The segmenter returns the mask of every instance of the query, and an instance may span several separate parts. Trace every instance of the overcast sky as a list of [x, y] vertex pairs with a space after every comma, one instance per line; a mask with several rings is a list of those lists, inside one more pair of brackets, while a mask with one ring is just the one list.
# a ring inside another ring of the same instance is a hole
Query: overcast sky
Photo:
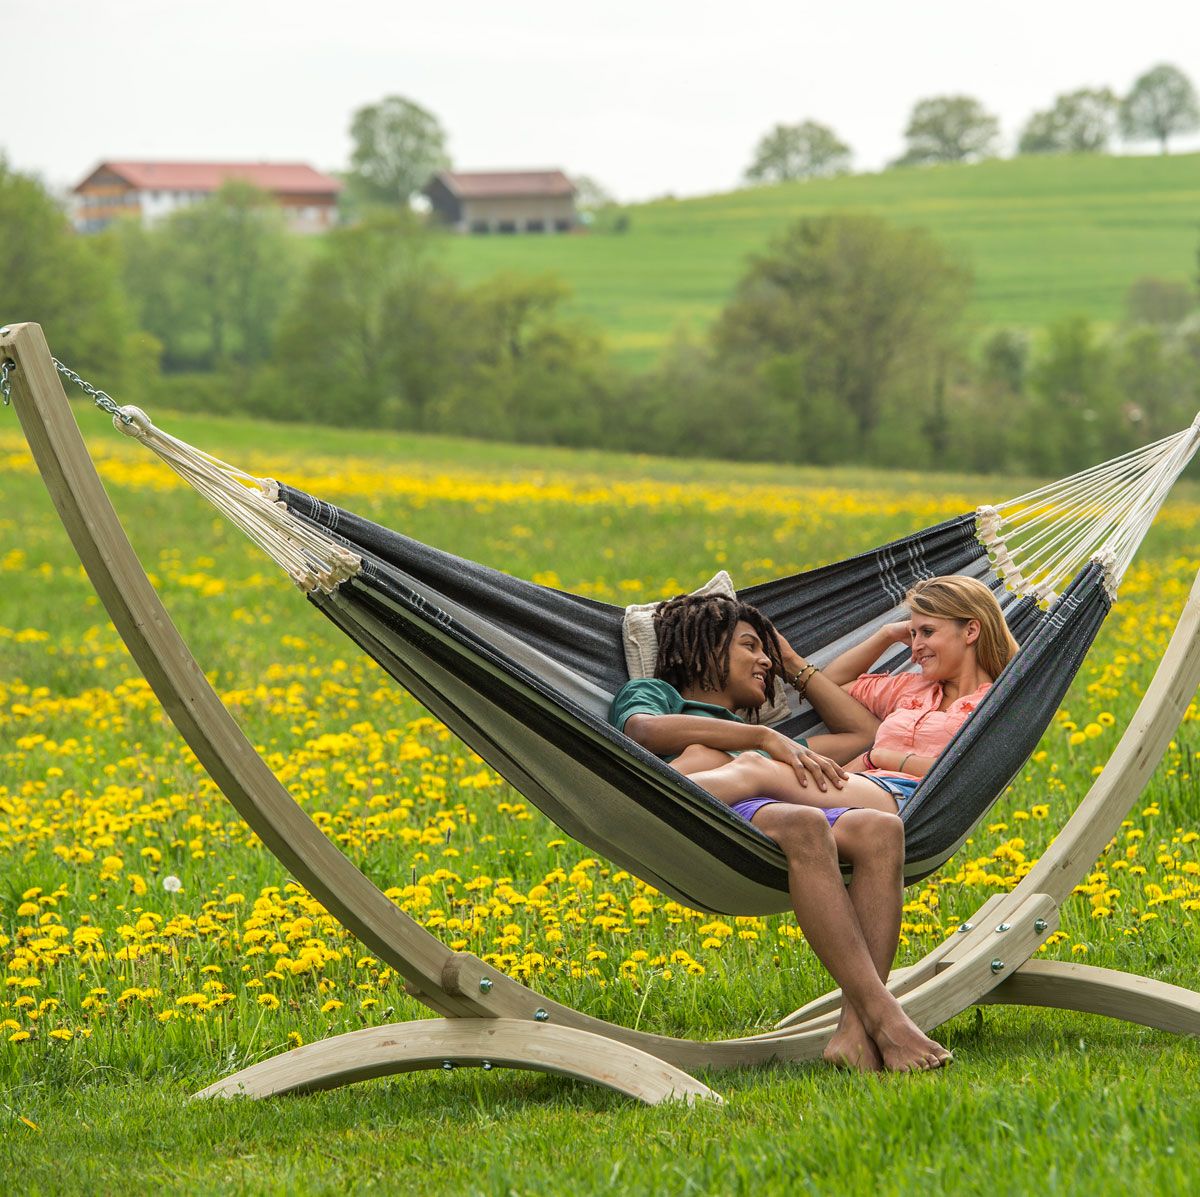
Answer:
[[[1064, 91], [1103, 84], [1123, 92], [1142, 71], [1164, 60], [1179, 65], [1200, 88], [1200, 4], [1195, 0], [832, 0], [818, 5], [800, 0], [448, 0], [341, 0], [0, 0], [4, 49], [0, 67], [0, 147], [15, 168], [38, 173], [54, 187], [70, 187], [103, 158], [303, 161], [328, 171], [344, 168], [349, 154], [348, 126], [353, 109], [392, 93], [413, 98], [442, 120], [457, 168], [556, 167], [593, 176], [623, 200], [724, 191], [736, 185], [760, 136], [776, 123], [814, 119], [830, 125], [854, 150], [857, 170], [877, 169], [902, 151], [907, 114], [920, 97], [956, 93], [972, 94], [1000, 117], [1008, 153], [1026, 116]], [[1200, 148], [1192, 136], [1177, 148]]]

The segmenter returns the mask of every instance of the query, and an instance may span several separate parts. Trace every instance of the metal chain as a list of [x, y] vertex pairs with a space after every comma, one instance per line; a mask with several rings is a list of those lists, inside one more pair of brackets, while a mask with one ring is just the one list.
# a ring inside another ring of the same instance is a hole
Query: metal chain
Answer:
[[[98, 408], [128, 424], [133, 424], [133, 419], [124, 412], [107, 393], [97, 388], [85, 380], [77, 373], [56, 359], [52, 359], [53, 365], [60, 374], [77, 385], [91, 397]], [[11, 386], [9, 375], [16, 369], [16, 361], [7, 357], [0, 365], [0, 394], [3, 398], [4, 406], [9, 406]]]
[[52, 359], [54, 366], [59, 373], [77, 385], [91, 397], [98, 408], [128, 424], [134, 423], [132, 418], [126, 415], [108, 394], [92, 385], [75, 372], [56, 359]]

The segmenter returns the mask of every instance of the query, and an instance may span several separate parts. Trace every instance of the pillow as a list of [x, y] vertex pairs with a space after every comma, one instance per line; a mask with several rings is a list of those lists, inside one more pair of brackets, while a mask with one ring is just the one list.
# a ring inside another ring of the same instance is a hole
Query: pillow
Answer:
[[[627, 605], [623, 625], [623, 646], [630, 680], [653, 677], [657, 658], [658, 645], [654, 622], [654, 615], [661, 602]], [[776, 677], [773, 699], [759, 708], [758, 719], [760, 723], [772, 724], [788, 716], [790, 711], [782, 681]], [[732, 598], [738, 597], [729, 572], [722, 570], [692, 594], [699, 595], [717, 594]]]

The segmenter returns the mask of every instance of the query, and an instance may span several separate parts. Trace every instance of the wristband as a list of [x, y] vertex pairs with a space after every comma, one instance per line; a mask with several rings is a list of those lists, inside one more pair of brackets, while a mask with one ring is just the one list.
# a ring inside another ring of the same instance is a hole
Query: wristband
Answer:
[[811, 677], [820, 670], [815, 664], [809, 664], [795, 674], [790, 683], [796, 691], [798, 700], [803, 702]]
[[903, 756], [897, 769], [897, 772], [902, 773], [904, 772], [904, 766], [906, 763], [915, 753], [910, 752]]
[[866, 749], [863, 754], [863, 761], [869, 770], [876, 770], [877, 768], [872, 759], [870, 753], [870, 749]]

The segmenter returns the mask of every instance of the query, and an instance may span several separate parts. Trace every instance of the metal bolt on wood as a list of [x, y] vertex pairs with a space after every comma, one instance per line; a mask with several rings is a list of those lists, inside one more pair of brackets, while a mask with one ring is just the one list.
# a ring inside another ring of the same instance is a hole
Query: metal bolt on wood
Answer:
[[997, 933], [1002, 933], [1007, 932], [1011, 928], [1011, 924], [1007, 923], [1000, 923], [995, 929]]
[[1034, 929], [1038, 934], [1045, 932], [1048, 927], [1048, 922], [1042, 918], [1037, 918], [1034, 923]]
[[959, 925], [958, 931], [961, 935], [970, 932], [973, 928], [973, 924], [967, 922]]
[[488, 978], [482, 978], [479, 982], [479, 989], [481, 993], [486, 994], [492, 990], [493, 986], [493, 981]]
[[1003, 961], [998, 958], [997, 959], [993, 959], [990, 966], [993, 973], [997, 974], [1003, 970], [1005, 966]]
[[541, 1022], [545, 1022], [549, 1020], [549, 1014], [544, 1008], [538, 1008], [534, 1014], [534, 1020]]

